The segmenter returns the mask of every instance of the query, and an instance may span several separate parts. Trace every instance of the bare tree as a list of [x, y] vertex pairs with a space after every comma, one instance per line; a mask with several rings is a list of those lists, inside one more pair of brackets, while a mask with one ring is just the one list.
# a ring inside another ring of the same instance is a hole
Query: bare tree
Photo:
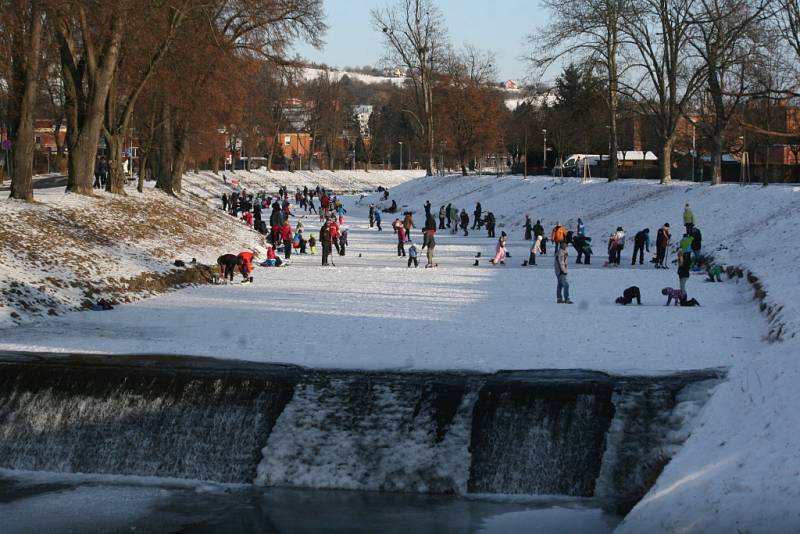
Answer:
[[98, 0], [90, 2], [67, 0], [53, 6], [51, 14], [55, 24], [60, 52], [65, 94], [65, 111], [67, 122], [68, 172], [68, 190], [78, 194], [92, 195], [92, 181], [99, 138], [103, 124], [104, 110], [109, 90], [117, 64], [123, 35], [123, 9], [117, 5], [109, 5]]
[[10, 60], [10, 73], [8, 80], [10, 96], [9, 101], [11, 110], [9, 123], [13, 149], [13, 165], [10, 198], [33, 201], [32, 179], [34, 144], [34, 114], [38, 93], [39, 71], [41, 58], [44, 17], [42, 2], [35, 0], [12, 0], [0, 2], [4, 16], [0, 24], [0, 31], [8, 41]]
[[474, 155], [480, 146], [498, 147], [503, 137], [500, 122], [504, 119], [507, 111], [497, 90], [488, 84], [497, 75], [493, 66], [494, 58], [491, 53], [480, 51], [467, 45], [461, 52], [452, 54], [448, 61], [444, 82], [438, 92], [442, 99], [441, 112], [443, 122], [446, 126], [454, 153], [460, 165], [462, 174], [466, 177], [468, 160]]
[[418, 134], [425, 147], [426, 171], [428, 175], [433, 175], [434, 158], [434, 104], [433, 100], [434, 75], [446, 59], [448, 51], [446, 27], [441, 13], [431, 0], [399, 0], [393, 6], [372, 10], [371, 14], [374, 28], [383, 33], [387, 50], [387, 61], [394, 66], [403, 65], [407, 70], [413, 90], [413, 109], [405, 109], [413, 118], [419, 129]]
[[[146, 84], [150, 80], [175, 38], [177, 31], [185, 19], [190, 6], [190, 0], [181, 0], [174, 2], [153, 2], [149, 5], [141, 6], [135, 17], [129, 17], [126, 23], [125, 38], [121, 47], [119, 66], [115, 71], [110, 85], [104, 114], [103, 133], [108, 148], [110, 168], [110, 176], [106, 183], [106, 190], [116, 194], [124, 194], [123, 147], [125, 136], [128, 131], [135, 106]], [[162, 26], [158, 24], [162, 19], [167, 23]]]
[[691, 45], [695, 26], [691, 12], [695, 0], [632, 0], [631, 9], [624, 11], [622, 19], [622, 30], [632, 45], [633, 51], [628, 61], [630, 78], [621, 80], [620, 89], [629, 95], [653, 122], [658, 132], [660, 159], [660, 178], [662, 183], [671, 183], [672, 152], [676, 131], [691, 99], [707, 79], [705, 66]]
[[747, 95], [753, 91], [750, 65], [756, 62], [762, 36], [758, 32], [760, 23], [768, 16], [772, 0], [695, 0], [691, 15], [696, 30], [692, 45], [704, 62], [707, 80], [707, 90], [704, 95], [708, 100], [710, 111], [698, 125], [711, 140], [711, 158], [712, 164], [711, 183], [717, 185], [722, 183], [722, 155], [725, 142], [725, 133], [735, 117], [740, 114]]
[[551, 13], [551, 19], [545, 28], [528, 36], [528, 41], [533, 47], [533, 53], [529, 59], [535, 68], [545, 70], [563, 57], [579, 56], [591, 63], [600, 65], [605, 72], [607, 83], [606, 92], [609, 114], [608, 118], [610, 150], [609, 181], [618, 177], [618, 163], [617, 159], [618, 145], [617, 128], [619, 104], [619, 85], [620, 75], [619, 58], [624, 36], [620, 29], [623, 15], [630, 6], [630, 0], [541, 0], [540, 4]]

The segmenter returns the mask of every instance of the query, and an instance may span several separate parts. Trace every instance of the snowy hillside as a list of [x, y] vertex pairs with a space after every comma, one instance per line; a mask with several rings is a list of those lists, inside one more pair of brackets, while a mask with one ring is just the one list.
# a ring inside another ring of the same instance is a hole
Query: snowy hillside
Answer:
[[188, 266], [193, 257], [201, 264], [215, 264], [218, 248], [225, 243], [236, 243], [239, 248], [257, 244], [255, 233], [233, 218], [189, 200], [175, 198], [150, 190], [123, 198], [97, 192], [95, 198], [66, 194], [59, 188], [36, 190], [36, 203], [31, 204], [7, 199], [0, 200], [0, 216], [4, 222], [0, 228], [0, 326], [9, 326], [49, 315], [58, 315], [70, 310], [85, 309], [102, 298], [115, 302], [127, 302], [160, 293], [178, 285], [207, 281], [203, 270], [174, 268], [173, 261], [181, 258]]
[[253, 192], [262, 190], [274, 194], [280, 186], [286, 186], [291, 193], [306, 186], [313, 188], [319, 186], [341, 194], [346, 193], [353, 194], [369, 191], [375, 191], [378, 186], [391, 188], [408, 181], [425, 175], [425, 170], [398, 170], [386, 171], [377, 169], [366, 172], [362, 170], [351, 171], [347, 170], [331, 171], [268, 171], [264, 169], [249, 171], [221, 171], [217, 174], [207, 171], [185, 174], [183, 180], [183, 190], [203, 198], [218, 198], [225, 189], [223, 182], [223, 173], [230, 184], [239, 184], [246, 189]]
[[326, 71], [322, 69], [310, 68], [306, 68], [302, 70], [302, 74], [305, 81], [310, 81], [315, 79], [327, 72], [333, 81], [337, 81], [346, 76], [354, 80], [367, 84], [380, 84], [389, 83], [396, 86], [401, 87], [405, 84], [407, 78], [401, 77], [391, 77], [377, 76], [347, 71], [333, 69]]

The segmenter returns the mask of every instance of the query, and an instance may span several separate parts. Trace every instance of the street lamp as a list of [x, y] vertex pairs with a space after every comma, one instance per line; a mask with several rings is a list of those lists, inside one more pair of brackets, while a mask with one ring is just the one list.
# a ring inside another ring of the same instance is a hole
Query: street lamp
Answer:
[[547, 144], [547, 129], [543, 129], [542, 131], [543, 137], [543, 167], [546, 172], [547, 166], [546, 160]]
[[696, 155], [696, 123], [694, 119], [690, 119], [692, 123], [692, 160], [691, 181], [694, 182], [695, 180]]
[[402, 146], [403, 148], [403, 143], [402, 141], [398, 141], [398, 143], [400, 146], [400, 152], [399, 165], [399, 169], [402, 170], [403, 160], [403, 151]]

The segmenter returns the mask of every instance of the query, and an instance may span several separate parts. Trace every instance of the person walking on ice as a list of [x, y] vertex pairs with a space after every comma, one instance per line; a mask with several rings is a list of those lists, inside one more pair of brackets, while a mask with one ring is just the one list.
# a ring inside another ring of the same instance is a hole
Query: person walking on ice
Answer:
[[541, 236], [536, 236], [536, 238], [530, 249], [530, 253], [529, 258], [527, 262], [522, 265], [524, 266], [536, 266], [536, 256], [541, 254], [541, 245], [543, 236], [539, 235]]
[[435, 230], [428, 232], [427, 237], [427, 243], [423, 247], [423, 248], [427, 247], [426, 255], [427, 257], [427, 261], [426, 268], [431, 268], [439, 266], [434, 261], [434, 251], [436, 244], [434, 234], [435, 236]]
[[568, 269], [568, 258], [567, 243], [564, 242], [559, 243], [554, 262], [554, 268], [557, 279], [557, 303], [573, 304], [569, 296], [569, 284], [567, 279]]
[[397, 253], [398, 257], [406, 256], [406, 252], [404, 246], [406, 239], [405, 229], [401, 225], [398, 229], [397, 234], [398, 241], [397, 244]]
[[507, 236], [503, 230], [496, 246], [496, 253], [494, 257], [490, 262], [494, 265], [500, 264], [505, 265], [506, 250], [506, 246]]

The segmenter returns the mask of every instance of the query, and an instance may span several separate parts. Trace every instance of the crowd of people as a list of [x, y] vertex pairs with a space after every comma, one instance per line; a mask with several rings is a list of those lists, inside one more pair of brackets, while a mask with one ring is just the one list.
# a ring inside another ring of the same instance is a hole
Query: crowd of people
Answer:
[[[578, 218], [574, 229], [568, 229], [557, 221], [548, 234], [540, 220], [534, 220], [526, 214], [523, 226], [523, 240], [532, 241], [527, 259], [522, 262], [523, 267], [538, 266], [537, 258], [547, 254], [548, 243], [555, 247], [554, 266], [556, 277], [556, 302], [570, 304], [568, 273], [569, 246], [573, 247], [576, 253], [576, 264], [590, 265], [593, 254], [592, 240], [582, 219]], [[684, 207], [683, 219], [685, 231], [677, 246], [675, 262], [678, 276], [678, 288], [665, 288], [661, 294], [672, 297], [668, 300], [684, 306], [700, 305], [695, 298], [689, 299], [686, 288], [691, 272], [706, 271], [708, 281], [720, 281], [723, 268], [702, 255], [702, 233], [695, 223], [694, 214], [688, 203]], [[434, 266], [432, 248], [427, 245], [437, 231], [450, 229], [451, 235], [462, 231], [464, 236], [485, 229], [487, 237], [495, 238], [496, 218], [493, 212], [484, 210], [480, 202], [476, 203], [471, 220], [466, 209], [449, 204], [440, 206], [437, 212], [438, 225], [434, 217], [431, 202], [427, 201], [424, 205], [426, 223], [423, 229], [423, 249], [428, 248], [429, 256], [427, 267]], [[670, 262], [669, 253], [673, 243], [670, 223], [664, 223], [657, 231], [653, 241], [648, 227], [633, 233], [633, 250], [631, 256], [631, 266], [644, 265], [646, 253], [651, 254], [651, 246], [655, 249], [650, 260], [655, 268], [668, 270]], [[397, 256], [407, 257], [406, 246], [412, 242], [412, 231], [416, 228], [413, 211], [404, 211], [401, 217], [396, 217], [392, 225], [393, 230], [397, 237]], [[603, 266], [620, 267], [626, 243], [626, 230], [619, 225], [609, 236], [607, 244], [608, 259]], [[508, 235], [503, 230], [496, 243], [491, 265], [504, 265], [510, 255], [507, 249]], [[615, 300], [619, 304], [641, 303], [641, 294], [638, 287], [632, 286], [624, 291], [622, 296]], [[369, 204], [370, 227], [377, 219], [379, 228], [381, 209], [374, 204]], [[415, 252], [408, 254], [408, 266], [419, 264]], [[383, 212], [397, 212], [396, 201]], [[479, 266], [479, 252], [473, 265]]]
[[[348, 230], [345, 225], [346, 209], [336, 195], [320, 187], [297, 189], [292, 196], [284, 185], [274, 196], [261, 192], [254, 194], [242, 189], [222, 194], [222, 208], [263, 234], [267, 250], [266, 257], [261, 265], [268, 267], [287, 266], [293, 253], [317, 255], [317, 242], [321, 243], [321, 266], [334, 266], [334, 253], [344, 256], [348, 247]], [[437, 231], [450, 230], [451, 234], [485, 231], [488, 238], [496, 238], [497, 219], [492, 211], [484, 210], [480, 202], [476, 203], [471, 219], [465, 208], [459, 208], [452, 204], [442, 205], [435, 212], [430, 200], [424, 204], [424, 225], [419, 231], [412, 210], [399, 212], [396, 201], [392, 200], [391, 205], [383, 209], [374, 203], [368, 205], [369, 226], [381, 232], [382, 213], [396, 214], [391, 226], [396, 238], [396, 252], [409, 268], [418, 267], [421, 251], [426, 255], [426, 268], [438, 267], [435, 256]], [[576, 251], [576, 264], [590, 265], [593, 254], [592, 239], [587, 233], [587, 226], [580, 217], [570, 230], [558, 221], [547, 234], [541, 221], [526, 215], [523, 226], [523, 239], [531, 242], [527, 259], [522, 262], [523, 267], [538, 266], [540, 257], [547, 254], [548, 243], [554, 247], [553, 262], [556, 279], [556, 303], [571, 304], [569, 278], [569, 246]], [[685, 306], [699, 305], [697, 300], [688, 296], [687, 285], [691, 272], [705, 270], [709, 281], [720, 281], [723, 268], [702, 255], [702, 233], [695, 223], [694, 214], [688, 203], [684, 206], [683, 221], [685, 230], [675, 249], [678, 280], [678, 288], [665, 287], [661, 294], [668, 297], [667, 303]], [[631, 265], [644, 265], [646, 253], [651, 253], [651, 245], [655, 249], [650, 261], [657, 269], [668, 269], [671, 262], [669, 256], [673, 241], [670, 223], [664, 223], [657, 231], [653, 241], [648, 227], [633, 233]], [[233, 272], [239, 270], [245, 282], [251, 280], [253, 258], [258, 255], [253, 251], [244, 251], [236, 255], [227, 253], [218, 259], [221, 280], [233, 280]], [[619, 225], [608, 237], [607, 247], [608, 259], [603, 266], [620, 267], [626, 243], [626, 230]], [[316, 215], [321, 223], [319, 231], [307, 239], [304, 224], [300, 219], [292, 226], [293, 206], [298, 206], [305, 216]], [[502, 230], [489, 263], [494, 266], [505, 265], [510, 254], [507, 248], [509, 236]], [[630, 286], [615, 301], [620, 304], [642, 303], [639, 287]], [[418, 230], [421, 235], [421, 250], [414, 241], [414, 235]], [[262, 211], [272, 209], [268, 220], [262, 220]], [[384, 190], [383, 200], [388, 201], [388, 190]], [[479, 252], [473, 265], [479, 266]]]

